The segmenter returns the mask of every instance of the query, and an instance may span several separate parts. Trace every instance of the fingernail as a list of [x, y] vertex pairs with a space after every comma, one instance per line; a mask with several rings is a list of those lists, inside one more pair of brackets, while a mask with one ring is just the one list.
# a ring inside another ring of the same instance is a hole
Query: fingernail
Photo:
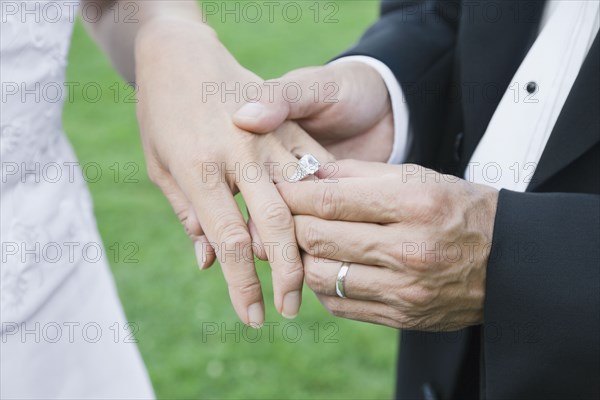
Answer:
[[201, 270], [205, 270], [208, 266], [208, 259], [206, 253], [206, 247], [204, 246], [208, 245], [200, 240], [194, 242], [195, 253], [196, 255], [198, 265]]
[[235, 116], [241, 118], [255, 118], [259, 117], [262, 112], [263, 112], [264, 108], [261, 103], [248, 103], [245, 105], [236, 112]]
[[300, 291], [294, 291], [286, 294], [283, 301], [283, 305], [282, 314], [285, 318], [292, 319], [296, 317], [298, 313], [300, 307], [301, 299], [301, 295]]
[[257, 329], [261, 328], [263, 324], [264, 316], [263, 308], [261, 303], [254, 303], [248, 307], [248, 325], [253, 328]]

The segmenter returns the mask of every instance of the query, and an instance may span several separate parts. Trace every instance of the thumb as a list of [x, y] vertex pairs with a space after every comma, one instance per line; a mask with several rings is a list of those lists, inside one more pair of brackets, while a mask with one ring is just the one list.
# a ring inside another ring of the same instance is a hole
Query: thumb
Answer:
[[314, 116], [325, 109], [329, 104], [323, 101], [315, 95], [316, 85], [324, 86], [323, 80], [328, 76], [328, 70], [323, 67], [313, 67], [294, 71], [280, 79], [269, 81], [269, 88], [265, 96], [264, 92], [259, 101], [245, 104], [233, 115], [233, 121], [239, 128], [256, 133], [268, 133], [273, 131], [286, 121], [307, 118]]
[[236, 126], [244, 130], [256, 133], [263, 134], [271, 132], [278, 128], [284, 122], [289, 118], [290, 108], [288, 103], [279, 97], [278, 99], [272, 102], [268, 102], [262, 103], [261, 101], [257, 102], [248, 103], [241, 107], [233, 116], [233, 121]]

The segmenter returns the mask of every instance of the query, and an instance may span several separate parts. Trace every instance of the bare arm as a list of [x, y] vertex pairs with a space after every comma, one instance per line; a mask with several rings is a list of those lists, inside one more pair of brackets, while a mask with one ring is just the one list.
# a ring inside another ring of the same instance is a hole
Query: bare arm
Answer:
[[[203, 23], [201, 13], [196, 1], [190, 0], [177, 1], [169, 0], [156, 1], [106, 0], [84, 0], [82, 10], [89, 10], [89, 16], [84, 15], [82, 19], [87, 30], [97, 43], [109, 57], [115, 68], [128, 82], [135, 82], [135, 61], [134, 52], [136, 39], [139, 33], [144, 31], [147, 26], [161, 21], [178, 20], [193, 22], [197, 23], [206, 36], [206, 40], [216, 40], [216, 36], [210, 27]], [[96, 14], [99, 9], [100, 13]]]

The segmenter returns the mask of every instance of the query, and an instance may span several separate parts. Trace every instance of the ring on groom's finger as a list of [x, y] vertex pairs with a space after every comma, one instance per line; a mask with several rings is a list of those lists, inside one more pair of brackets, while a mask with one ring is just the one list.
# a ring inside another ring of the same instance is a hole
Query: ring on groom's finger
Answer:
[[314, 175], [318, 171], [320, 167], [320, 163], [313, 155], [309, 153], [300, 158], [298, 162], [297, 169], [295, 173], [289, 180], [291, 182], [297, 182], [301, 180], [310, 175]]
[[340, 298], [344, 298], [346, 297], [345, 292], [344, 283], [351, 263], [345, 262], [343, 262], [337, 276], [336, 281], [336, 293]]

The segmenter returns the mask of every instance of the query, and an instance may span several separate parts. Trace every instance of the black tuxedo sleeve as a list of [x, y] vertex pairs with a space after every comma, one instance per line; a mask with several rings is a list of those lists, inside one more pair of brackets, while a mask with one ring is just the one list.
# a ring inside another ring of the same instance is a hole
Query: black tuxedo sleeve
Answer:
[[434, 77], [440, 80], [435, 71], [441, 69], [445, 71], [449, 70], [456, 39], [458, 17], [452, 18], [460, 13], [459, 3], [450, 1], [421, 1], [383, 0], [381, 7], [381, 18], [369, 28], [354, 48], [350, 49], [345, 55], [365, 55], [381, 60], [393, 71], [403, 88], [409, 88], [417, 83]]
[[492, 245], [486, 281], [485, 320], [483, 327], [484, 389], [487, 399], [530, 398], [546, 399], [595, 398], [600, 397], [598, 379], [600, 372], [600, 276], [600, 196], [583, 194], [517, 193], [504, 190], [500, 192]]
[[413, 133], [413, 144], [409, 161], [432, 167], [432, 158], [438, 147], [443, 126], [444, 116], [448, 111], [448, 93], [452, 75], [459, 16], [461, 12], [460, 2], [448, 0], [438, 1], [423, 1], [383, 0], [381, 7], [381, 18], [371, 26], [355, 46], [340, 56], [362, 55], [372, 57], [381, 61], [389, 67], [401, 85], [409, 109], [411, 129]]

